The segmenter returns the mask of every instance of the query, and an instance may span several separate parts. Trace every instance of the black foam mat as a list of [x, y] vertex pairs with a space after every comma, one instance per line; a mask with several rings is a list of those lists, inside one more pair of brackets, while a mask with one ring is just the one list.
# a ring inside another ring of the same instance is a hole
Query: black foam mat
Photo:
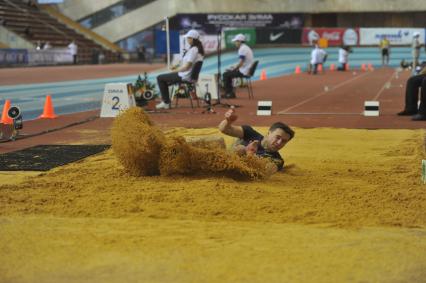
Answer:
[[13, 152], [6, 153], [0, 155], [0, 171], [47, 171], [53, 168], [77, 161], [89, 156], [103, 151], [109, 148], [111, 145], [40, 145]]

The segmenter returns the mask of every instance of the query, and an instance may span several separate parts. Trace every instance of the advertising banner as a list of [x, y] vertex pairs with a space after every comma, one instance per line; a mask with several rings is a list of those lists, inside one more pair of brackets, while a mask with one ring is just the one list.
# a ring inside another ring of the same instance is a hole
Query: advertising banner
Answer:
[[218, 48], [218, 37], [215, 35], [205, 35], [200, 37], [200, 39], [203, 44], [203, 47], [206, 55], [207, 54], [216, 53]]
[[27, 64], [28, 54], [26, 49], [0, 49], [0, 65], [18, 65], [22, 64], [23, 65]]
[[[155, 30], [155, 53], [158, 54], [167, 54], [167, 41], [166, 32], [161, 30]], [[169, 32], [170, 48], [170, 53], [173, 54], [178, 54], [180, 50], [179, 43], [179, 32], [170, 30]]]
[[259, 44], [300, 44], [302, 35], [302, 29], [285, 29], [265, 28], [256, 29], [256, 43]]
[[37, 3], [40, 4], [58, 4], [63, 3], [63, 0], [37, 0]]
[[312, 45], [313, 40], [318, 40], [322, 38], [328, 41], [328, 46], [334, 46], [347, 45], [351, 46], [359, 44], [359, 29], [345, 28], [304, 28], [302, 36], [302, 44], [307, 44]]
[[413, 34], [417, 32], [420, 34], [420, 39], [419, 37], [420, 42], [425, 42], [425, 29], [421, 28], [360, 28], [360, 45], [379, 45], [381, 38], [385, 37], [389, 40], [391, 45], [411, 45], [413, 38]]
[[280, 28], [299, 29], [303, 27], [304, 23], [304, 18], [302, 14], [269, 13], [227, 13], [219, 14], [179, 14], [170, 19], [170, 28], [176, 30], [186, 30], [193, 29], [202, 30], [209, 34], [214, 34], [219, 32], [224, 28], [250, 28], [271, 27]]
[[68, 64], [73, 63], [73, 56], [68, 48], [54, 48], [56, 49], [42, 50], [28, 50], [28, 65], [47, 65], [64, 64]]
[[223, 39], [225, 43], [225, 47], [227, 48], [231, 48], [235, 47], [235, 45], [232, 41], [232, 39], [236, 36], [234, 35], [240, 34], [240, 33], [244, 35], [246, 39], [246, 44], [250, 46], [254, 46], [256, 43], [256, 33], [255, 29], [251, 28], [252, 29], [241, 29], [225, 30]]

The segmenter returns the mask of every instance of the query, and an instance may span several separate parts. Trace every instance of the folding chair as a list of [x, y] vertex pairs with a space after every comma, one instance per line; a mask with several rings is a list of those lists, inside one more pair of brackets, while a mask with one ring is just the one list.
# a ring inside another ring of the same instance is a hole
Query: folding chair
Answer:
[[203, 61], [199, 61], [194, 64], [194, 66], [191, 75], [190, 81], [186, 81], [180, 82], [178, 88], [175, 93], [175, 108], [176, 106], [177, 108], [179, 99], [190, 98], [191, 108], [194, 108], [193, 104], [193, 100], [196, 100], [197, 104], [197, 107], [199, 107], [199, 101], [196, 92], [196, 86], [201, 69], [202, 69]]
[[242, 78], [246, 80], [247, 91], [248, 89], [249, 99], [250, 99], [254, 98], [252, 86], [251, 82], [251, 78], [252, 78], [255, 72], [259, 62], [257, 59], [256, 61], [254, 61], [249, 70], [249, 73]]

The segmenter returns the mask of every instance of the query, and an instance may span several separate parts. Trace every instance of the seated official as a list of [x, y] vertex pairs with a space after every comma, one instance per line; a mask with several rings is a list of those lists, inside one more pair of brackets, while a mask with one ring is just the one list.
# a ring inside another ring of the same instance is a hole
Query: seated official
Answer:
[[171, 102], [169, 92], [169, 86], [177, 83], [190, 80], [193, 68], [196, 62], [203, 61], [204, 57], [204, 50], [201, 41], [199, 40], [200, 34], [195, 30], [191, 30], [184, 36], [190, 46], [190, 47], [183, 55], [181, 62], [181, 66], [173, 69], [171, 73], [162, 74], [157, 77], [157, 82], [160, 90], [162, 102], [156, 105], [156, 109], [169, 109]]
[[233, 78], [238, 78], [243, 77], [249, 74], [250, 69], [254, 61], [253, 53], [249, 46], [245, 44], [246, 37], [242, 34], [237, 34], [232, 40], [238, 49], [238, 54], [239, 60], [237, 65], [230, 67], [227, 71], [223, 73], [223, 80], [225, 93], [223, 98], [235, 98], [236, 96], [233, 87], [232, 82]]

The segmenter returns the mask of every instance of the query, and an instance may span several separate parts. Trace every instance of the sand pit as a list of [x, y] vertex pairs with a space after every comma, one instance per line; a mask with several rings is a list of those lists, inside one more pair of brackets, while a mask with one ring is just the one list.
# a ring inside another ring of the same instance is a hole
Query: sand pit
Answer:
[[[421, 182], [420, 161], [425, 158], [422, 130], [356, 130], [322, 129], [297, 129], [297, 138], [282, 150], [287, 166], [284, 172], [275, 174], [265, 181], [239, 181], [232, 178], [199, 174], [194, 176], [151, 176], [135, 177], [125, 171], [111, 150], [85, 160], [10, 184], [0, 184], [0, 281], [11, 282], [283, 282], [422, 282], [426, 275], [426, 187]], [[216, 129], [172, 129], [165, 134], [176, 132], [183, 136], [205, 136], [217, 133]], [[257, 128], [261, 132], [266, 133], [267, 128]], [[228, 145], [233, 141], [225, 138]]]

